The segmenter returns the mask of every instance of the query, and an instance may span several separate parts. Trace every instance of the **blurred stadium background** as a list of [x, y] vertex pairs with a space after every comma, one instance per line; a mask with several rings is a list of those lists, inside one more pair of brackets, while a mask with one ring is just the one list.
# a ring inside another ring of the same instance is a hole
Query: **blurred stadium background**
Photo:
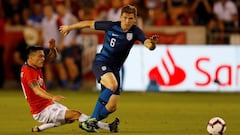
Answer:
[[[100, 1], [96, 0], [45, 0], [41, 1], [37, 0], [1, 0], [0, 7], [1, 37], [0, 35], [1, 58], [2, 67], [1, 68], [1, 86], [8, 82], [16, 80], [16, 72], [13, 67], [19, 63], [14, 53], [22, 40], [26, 40], [35, 44], [44, 45], [45, 36], [43, 32], [46, 27], [44, 28], [43, 21], [49, 12], [46, 8], [46, 5], [52, 7], [55, 19], [56, 31], [59, 25], [64, 24], [64, 15], [70, 16], [65, 23], [72, 23], [76, 21], [93, 19], [98, 20], [119, 20], [119, 14], [122, 6], [129, 4], [135, 5], [138, 9], [138, 20], [137, 25], [143, 29], [147, 36], [157, 33], [160, 36], [159, 47], [183, 47], [183, 50], [193, 47], [200, 47], [205, 48], [214, 46], [213, 51], [205, 52], [209, 54], [230, 48], [237, 50], [240, 43], [239, 28], [239, 4], [239, 0], [181, 0], [127, 0], [117, 1], [104, 0]], [[93, 31], [85, 30], [76, 32], [70, 43], [64, 46], [72, 46], [76, 50], [80, 50], [75, 54], [75, 58], [80, 73], [83, 80], [95, 80], [91, 73], [91, 62], [96, 52], [97, 46], [102, 44], [103, 40], [103, 33], [98, 31]], [[36, 29], [39, 36], [32, 34], [24, 36], [23, 32], [26, 27], [30, 27]], [[238, 56], [233, 55], [235, 64], [230, 63], [232, 67], [236, 68], [233, 73], [237, 74], [238, 60]], [[180, 59], [187, 57], [203, 57], [205, 50], [201, 54], [184, 56]], [[225, 61], [221, 61], [219, 56], [219, 63], [211, 65], [217, 67], [223, 64], [229, 64]], [[224, 10], [218, 4], [224, 3], [228, 8]], [[231, 52], [222, 53], [221, 57], [230, 55]], [[175, 53], [181, 53], [177, 51], [172, 54], [170, 49], [171, 56], [174, 58]], [[211, 59], [218, 56], [214, 54], [208, 57]], [[210, 70], [210, 76], [214, 76], [213, 69]], [[162, 56], [157, 56], [156, 59], [163, 59]], [[190, 51], [198, 50], [200, 48], [194, 48]], [[219, 78], [211, 77], [212, 81]], [[194, 58], [191, 62], [185, 64], [193, 64]], [[176, 64], [181, 63], [176, 60]], [[143, 67], [145, 63], [140, 63]], [[203, 77], [202, 82], [206, 81]], [[225, 45], [226, 48], [220, 48]], [[155, 65], [160, 63], [159, 60]], [[56, 41], [60, 40], [56, 37]], [[138, 60], [137, 56], [134, 60]], [[205, 78], [209, 78], [207, 74]], [[203, 68], [210, 68], [205, 66]], [[227, 81], [223, 79], [224, 83]], [[139, 45], [138, 41], [136, 44]], [[161, 48], [160, 50], [165, 50]], [[165, 53], [167, 52], [158, 52]]]
[[[138, 9], [138, 20], [137, 25], [143, 29], [147, 36], [159, 34], [160, 40], [156, 51], [150, 53], [137, 42], [124, 66], [123, 93], [118, 112], [108, 119], [118, 116], [122, 118], [121, 129], [119, 134], [154, 135], [162, 134], [167, 135], [191, 135], [195, 134], [202, 135], [207, 134], [205, 127], [207, 120], [216, 115], [223, 117], [228, 124], [226, 135], [240, 135], [239, 124], [239, 97], [240, 85], [239, 81], [240, 57], [240, 30], [239, 26], [240, 0], [0, 0], [0, 105], [1, 109], [0, 134], [28, 134], [31, 127], [35, 124], [31, 117], [26, 103], [23, 98], [18, 80], [18, 73], [14, 67], [19, 65], [20, 53], [19, 49], [23, 40], [28, 44], [32, 42], [44, 46], [44, 39], [42, 23], [47, 14], [46, 5], [52, 7], [55, 18], [56, 32], [59, 25], [63, 24], [62, 19], [67, 12], [71, 19], [77, 21], [93, 19], [98, 20], [117, 20], [121, 7], [127, 4], [135, 5]], [[90, 114], [98, 94], [95, 79], [91, 71], [91, 62], [103, 42], [103, 32], [85, 30], [76, 32], [70, 44], [71, 48], [75, 50], [75, 60], [80, 77], [80, 86], [73, 90], [69, 87], [64, 88], [59, 85], [59, 75], [54, 71], [58, 67], [53, 66], [53, 81], [55, 85], [48, 90], [54, 93], [59, 93], [69, 98], [63, 103], [72, 108], [79, 109]], [[61, 128], [49, 130], [43, 134], [85, 134], [81, 130], [69, 125]], [[24, 31], [30, 27], [37, 32], [37, 36], [33, 34], [25, 35]], [[70, 83], [72, 81], [70, 73], [68, 73]], [[221, 4], [228, 8], [222, 8]]]

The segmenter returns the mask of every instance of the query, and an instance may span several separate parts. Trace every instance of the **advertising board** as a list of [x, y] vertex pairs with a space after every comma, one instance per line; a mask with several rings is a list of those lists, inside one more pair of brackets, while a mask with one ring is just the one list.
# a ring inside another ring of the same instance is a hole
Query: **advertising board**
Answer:
[[240, 89], [240, 72], [240, 50], [239, 46], [228, 46], [224, 45], [214, 46], [215, 45], [209, 46], [204, 45], [194, 46], [184, 46], [170, 45], [172, 46], [158, 45], [154, 51], [150, 51], [141, 45], [134, 45], [124, 65], [124, 69], [123, 90], [128, 91], [239, 91]]

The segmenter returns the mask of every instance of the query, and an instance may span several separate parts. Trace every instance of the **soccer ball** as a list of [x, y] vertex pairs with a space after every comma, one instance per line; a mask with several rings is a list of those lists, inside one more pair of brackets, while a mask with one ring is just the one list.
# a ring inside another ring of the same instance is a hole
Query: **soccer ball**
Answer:
[[215, 117], [211, 118], [208, 122], [207, 126], [207, 130], [210, 135], [223, 135], [226, 130], [226, 124], [224, 120], [222, 118], [218, 117]]

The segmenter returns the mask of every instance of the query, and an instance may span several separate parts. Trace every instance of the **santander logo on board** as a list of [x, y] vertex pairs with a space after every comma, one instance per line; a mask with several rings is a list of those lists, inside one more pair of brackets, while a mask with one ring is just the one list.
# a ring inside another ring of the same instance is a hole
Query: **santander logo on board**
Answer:
[[166, 56], [168, 57], [161, 58], [160, 63], [154, 67], [150, 70], [148, 75], [150, 80], [153, 81], [154, 81], [160, 86], [172, 86], [177, 85], [181, 83], [185, 80], [186, 76], [186, 74], [183, 68], [179, 67], [175, 62], [173, 57], [170, 52], [168, 48], [166, 51], [167, 55]]

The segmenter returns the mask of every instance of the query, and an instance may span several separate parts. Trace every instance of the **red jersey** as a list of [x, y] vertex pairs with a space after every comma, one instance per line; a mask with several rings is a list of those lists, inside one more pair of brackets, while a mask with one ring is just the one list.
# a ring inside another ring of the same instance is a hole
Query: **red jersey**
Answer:
[[30, 83], [34, 81], [37, 81], [39, 85], [42, 89], [46, 91], [46, 87], [43, 78], [42, 69], [36, 69], [26, 64], [25, 63], [22, 67], [21, 72], [21, 83], [23, 92], [25, 97], [29, 104], [31, 113], [34, 114], [36, 114], [40, 112], [45, 108], [50, 105], [53, 104], [53, 101], [48, 99], [45, 99], [35, 94], [31, 87], [30, 88]]

